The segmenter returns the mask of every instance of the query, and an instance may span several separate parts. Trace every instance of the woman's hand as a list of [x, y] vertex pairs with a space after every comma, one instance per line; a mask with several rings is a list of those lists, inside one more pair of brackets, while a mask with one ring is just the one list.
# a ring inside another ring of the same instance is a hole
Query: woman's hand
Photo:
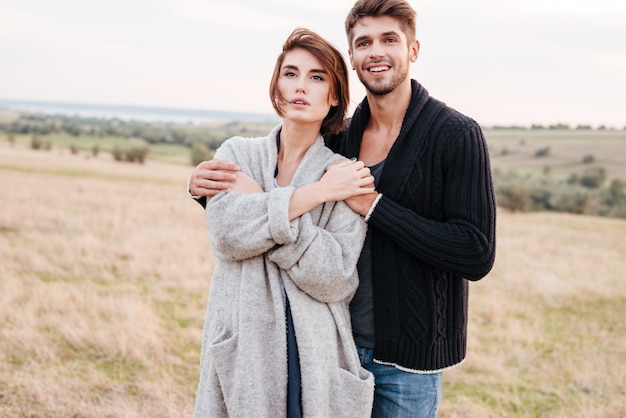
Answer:
[[341, 159], [329, 165], [326, 172], [322, 177], [319, 182], [325, 194], [325, 201], [335, 201], [344, 200], [350, 197], [365, 194], [372, 193], [375, 191], [374, 182], [374, 178], [371, 174], [369, 168], [365, 166], [362, 161], [356, 161], [345, 159]]

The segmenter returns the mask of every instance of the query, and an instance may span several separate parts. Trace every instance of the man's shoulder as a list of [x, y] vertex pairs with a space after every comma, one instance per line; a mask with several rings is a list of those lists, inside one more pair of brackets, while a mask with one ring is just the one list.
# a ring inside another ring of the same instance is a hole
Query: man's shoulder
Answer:
[[431, 97], [430, 100], [440, 103], [442, 107], [440, 112], [438, 114], [434, 126], [434, 132], [439, 136], [451, 136], [455, 137], [461, 135], [469, 130], [480, 128], [479, 124], [471, 117], [446, 104], [445, 103]]
[[468, 125], [477, 124], [475, 120], [471, 117], [459, 111], [455, 108], [449, 105], [445, 102], [438, 99], [432, 96], [431, 95], [428, 99], [427, 105], [430, 106], [439, 107], [438, 118], [440, 120], [448, 120], [449, 118], [449, 123], [454, 124], [464, 124]]
[[327, 147], [334, 152], [339, 153], [341, 149], [342, 142], [344, 138], [344, 133], [335, 133], [337, 134], [328, 133], [324, 135], [324, 140], [326, 147]]

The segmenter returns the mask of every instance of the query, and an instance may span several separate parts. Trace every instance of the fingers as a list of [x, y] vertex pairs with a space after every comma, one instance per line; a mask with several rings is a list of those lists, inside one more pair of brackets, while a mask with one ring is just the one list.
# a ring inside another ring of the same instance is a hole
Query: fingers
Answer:
[[213, 160], [204, 161], [198, 164], [196, 170], [205, 170], [212, 171], [216, 170], [236, 172], [240, 171], [240, 167], [233, 163], [227, 161], [212, 159]]
[[[369, 167], [362, 166], [361, 167], [362, 162], [359, 161], [355, 162], [353, 167], [349, 167], [356, 170], [354, 171], [355, 177], [353, 178], [359, 179], [359, 186], [363, 186], [374, 182], [374, 178], [371, 174]], [[356, 164], [360, 162], [361, 164]]]
[[373, 188], [374, 179], [368, 166], [367, 168], [362, 161], [340, 160], [329, 166], [327, 172], [333, 172], [333, 174], [339, 175], [342, 179], [346, 179], [350, 178], [357, 183], [360, 188], [371, 183]]
[[194, 171], [194, 177], [200, 181], [205, 180], [209, 180], [217, 182], [228, 182], [235, 181], [237, 177], [236, 176], [237, 171], [234, 172], [229, 170], [222, 170], [204, 169]]
[[364, 165], [363, 161], [358, 161], [355, 156], [350, 159], [346, 158], [341, 158], [337, 160], [334, 161], [328, 165], [327, 170], [331, 168], [332, 167], [347, 167], [353, 165], [351, 164], [356, 164], [356, 167], [363, 167]]
[[231, 183], [236, 180], [236, 173], [240, 172], [240, 167], [233, 163], [226, 161], [213, 159], [199, 163], [193, 171], [190, 177], [189, 184], [189, 190], [193, 196], [203, 196], [212, 197], [222, 191], [227, 191], [231, 187]]
[[196, 183], [196, 187], [200, 189], [207, 189], [211, 190], [216, 189], [219, 193], [219, 190], [224, 190], [230, 187], [231, 186], [231, 182], [225, 181], [218, 181], [206, 179], [202, 179], [204, 180], [201, 180]]
[[359, 186], [362, 188], [368, 188], [375, 189], [374, 178], [371, 174], [366, 176], [362, 177], [359, 182]]
[[363, 175], [369, 174], [369, 168], [364, 166], [366, 165], [361, 161], [345, 159], [341, 159], [332, 163], [327, 167], [327, 171], [344, 169], [357, 171], [362, 170], [368, 170], [360, 173]]
[[361, 178], [358, 183], [359, 187], [355, 190], [355, 195], [360, 195], [372, 193], [376, 192], [374, 181], [374, 176], [368, 175]]
[[369, 167], [363, 167], [356, 171], [361, 177], [363, 179], [367, 179], [368, 181], [373, 183], [374, 182], [374, 178], [371, 174]]
[[376, 191], [375, 187], [371, 186], [372, 187], [361, 187], [356, 190], [354, 194], [355, 195], [361, 195], [373, 193], [376, 193]]
[[207, 170], [196, 170], [192, 175], [189, 184], [189, 191], [195, 196], [213, 196], [222, 191], [228, 190], [230, 186], [236, 179], [236, 175], [230, 172]]
[[190, 191], [193, 196], [206, 196], [210, 197], [214, 196], [220, 192], [228, 190], [230, 183], [224, 183], [216, 182], [209, 180], [201, 180], [195, 183], [190, 184]]
[[203, 194], [207, 197], [212, 197], [216, 195], [223, 190], [211, 189], [202, 189], [206, 192]]

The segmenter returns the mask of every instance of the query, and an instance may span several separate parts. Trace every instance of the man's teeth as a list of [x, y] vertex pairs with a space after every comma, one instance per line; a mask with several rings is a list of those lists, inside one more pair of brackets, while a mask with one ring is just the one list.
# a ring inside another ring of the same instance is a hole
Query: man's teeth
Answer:
[[377, 66], [379, 67], [374, 67], [369, 70], [371, 72], [379, 72], [388, 70], [390, 68], [387, 66]]

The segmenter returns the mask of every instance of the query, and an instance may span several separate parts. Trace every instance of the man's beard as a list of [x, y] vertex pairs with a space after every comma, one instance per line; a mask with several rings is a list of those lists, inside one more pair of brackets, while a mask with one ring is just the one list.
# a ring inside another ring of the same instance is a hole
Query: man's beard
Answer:
[[364, 75], [367, 71], [359, 72], [358, 75], [360, 80], [368, 92], [376, 96], [384, 96], [392, 92], [397, 87], [405, 81], [408, 74], [408, 68], [400, 68], [398, 72], [395, 73], [390, 81], [386, 82], [382, 81], [374, 82], [369, 82]]

